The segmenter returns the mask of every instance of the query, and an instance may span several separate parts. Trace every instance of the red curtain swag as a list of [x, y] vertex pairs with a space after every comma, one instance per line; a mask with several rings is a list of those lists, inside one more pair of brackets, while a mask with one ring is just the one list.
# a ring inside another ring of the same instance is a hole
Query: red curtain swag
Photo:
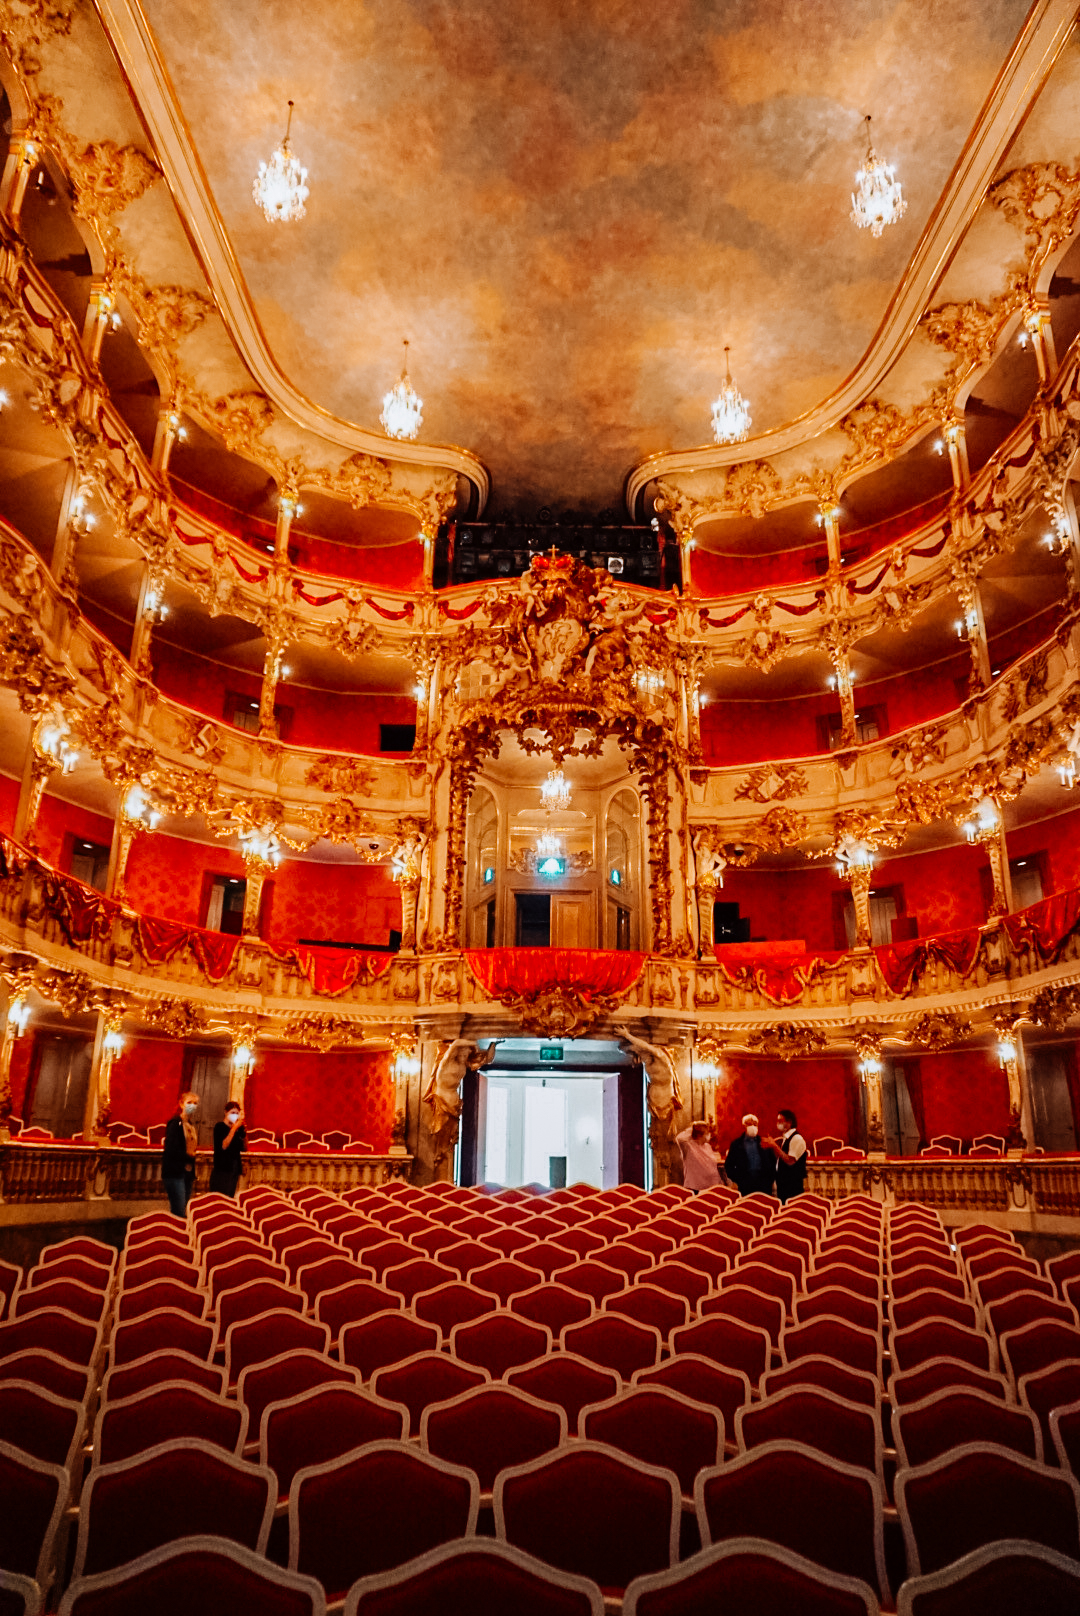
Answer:
[[333, 997], [339, 995], [352, 986], [362, 974], [364, 982], [373, 980], [389, 969], [393, 955], [388, 953], [365, 953], [359, 950], [304, 946], [290, 951], [317, 994]]
[[138, 920], [139, 949], [150, 964], [164, 964], [185, 947], [189, 948], [203, 974], [213, 983], [218, 983], [226, 977], [232, 968], [240, 938], [236, 935], [216, 932], [152, 916], [140, 916]]
[[113, 923], [122, 906], [117, 902], [71, 878], [52, 874], [45, 880], [46, 897], [50, 910], [55, 914], [70, 944], [74, 945], [91, 939], [100, 941], [111, 933]]
[[982, 940], [982, 929], [970, 928], [936, 937], [874, 949], [881, 972], [891, 990], [898, 996], [906, 996], [913, 984], [935, 960], [940, 960], [962, 977], [966, 977], [974, 967]]
[[1034, 949], [1043, 964], [1056, 963], [1065, 943], [1080, 922], [1080, 890], [1075, 889], [1047, 898], [1023, 911], [1003, 918], [1013, 948], [1018, 951], [1029, 947]]
[[499, 948], [487, 950], [465, 950], [465, 957], [472, 975], [490, 998], [501, 999], [534, 994], [556, 986], [579, 992], [586, 1000], [598, 996], [619, 996], [628, 992], [640, 976], [645, 956], [639, 952], [537, 948]]

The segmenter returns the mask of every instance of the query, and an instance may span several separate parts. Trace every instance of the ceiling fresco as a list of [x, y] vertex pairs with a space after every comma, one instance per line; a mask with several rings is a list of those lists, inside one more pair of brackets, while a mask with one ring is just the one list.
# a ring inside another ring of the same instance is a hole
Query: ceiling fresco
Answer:
[[[752, 404], [755, 432], [785, 424], [821, 402], [854, 368], [870, 343], [1029, 8], [1022, 0], [908, 0], [831, 5], [798, 0], [674, 1], [657, 8], [632, 0], [533, 0], [527, 7], [498, 0], [321, 0], [144, 0], [144, 8], [273, 354], [299, 391], [342, 417], [376, 429], [382, 395], [400, 370], [402, 337], [410, 339], [410, 376], [424, 400], [423, 442], [459, 444], [477, 453], [493, 473], [492, 512], [618, 507], [627, 470], [652, 453], [704, 444], [729, 342], [736, 379]], [[909, 203], [906, 218], [877, 241], [849, 223], [851, 180], [863, 152], [862, 113], [872, 111], [877, 149], [895, 164]], [[308, 218], [295, 225], [268, 225], [251, 200], [252, 175], [281, 137], [287, 99], [296, 100], [292, 147], [309, 171]]]

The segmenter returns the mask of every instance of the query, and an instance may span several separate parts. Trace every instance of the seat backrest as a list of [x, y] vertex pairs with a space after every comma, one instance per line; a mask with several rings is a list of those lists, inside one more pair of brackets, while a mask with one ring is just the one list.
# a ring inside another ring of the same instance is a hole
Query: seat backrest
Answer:
[[911, 1370], [901, 1371], [894, 1369], [889, 1382], [889, 1394], [894, 1406], [908, 1405], [941, 1390], [966, 1387], [982, 1390], [1001, 1402], [1010, 1401], [1011, 1393], [1006, 1377], [1000, 1373], [983, 1370], [968, 1362], [947, 1356], [941, 1356], [927, 1360]]
[[998, 1343], [1002, 1360], [1002, 1367], [1016, 1386], [1023, 1376], [1062, 1360], [1080, 1356], [1080, 1330], [1056, 1320], [1034, 1322], [1022, 1328], [1008, 1331], [1002, 1335]]
[[274, 1358], [249, 1366], [241, 1374], [237, 1388], [237, 1400], [247, 1409], [249, 1434], [260, 1431], [263, 1414], [269, 1406], [320, 1386], [332, 1383], [359, 1384], [356, 1371], [332, 1361], [322, 1353], [301, 1349], [284, 1352]]
[[66, 1400], [82, 1403], [86, 1400], [90, 1382], [90, 1369], [69, 1363], [56, 1354], [39, 1349], [27, 1349], [0, 1359], [0, 1381], [19, 1380], [41, 1387]]
[[289, 1567], [316, 1576], [331, 1600], [342, 1597], [358, 1577], [403, 1565], [437, 1545], [474, 1536], [481, 1493], [476, 1475], [403, 1442], [373, 1442], [329, 1463], [307, 1467], [296, 1473], [289, 1501]]
[[770, 1338], [765, 1330], [730, 1318], [712, 1316], [671, 1332], [670, 1347], [672, 1354], [690, 1353], [706, 1357], [726, 1368], [736, 1370], [746, 1375], [752, 1389], [756, 1389], [769, 1363], [771, 1352]]
[[527, 1392], [539, 1400], [562, 1408], [566, 1414], [569, 1431], [576, 1431], [581, 1409], [590, 1403], [603, 1401], [616, 1393], [622, 1384], [620, 1376], [570, 1352], [560, 1351], [539, 1359], [535, 1363], [509, 1370], [504, 1378], [507, 1384]]
[[209, 1533], [237, 1541], [264, 1553], [275, 1501], [274, 1478], [266, 1468], [250, 1465], [203, 1441], [183, 1439], [158, 1445], [132, 1458], [92, 1469], [82, 1491], [73, 1577], [111, 1569], [178, 1538]]
[[446, 1401], [467, 1390], [488, 1382], [490, 1378], [486, 1370], [457, 1362], [446, 1354], [435, 1351], [422, 1351], [403, 1361], [381, 1368], [372, 1376], [370, 1386], [373, 1393], [387, 1401], [404, 1404], [409, 1411], [409, 1435], [418, 1435], [423, 1411], [434, 1403]]
[[193, 1318], [190, 1314], [174, 1309], [160, 1309], [129, 1322], [115, 1325], [110, 1344], [112, 1366], [130, 1363], [151, 1353], [172, 1350], [179, 1350], [205, 1361], [209, 1359], [214, 1343], [214, 1328], [210, 1323]]
[[776, 1543], [742, 1540], [715, 1544], [669, 1571], [637, 1579], [628, 1589], [622, 1605], [623, 1616], [686, 1616], [686, 1612], [726, 1612], [733, 1616], [755, 1616], [760, 1611], [787, 1609], [815, 1616], [879, 1616], [878, 1597], [865, 1582], [826, 1571], [822, 1567]]
[[1054, 1408], [1065, 1406], [1080, 1398], [1080, 1354], [1075, 1358], [1064, 1360], [1021, 1377], [1016, 1388], [1018, 1399], [1021, 1405], [1030, 1409], [1039, 1420], [1043, 1435], [1044, 1455], [1048, 1455], [1053, 1446], [1049, 1426], [1049, 1416]]
[[476, 1473], [482, 1491], [489, 1494], [500, 1471], [534, 1459], [563, 1445], [567, 1436], [566, 1411], [510, 1386], [491, 1384], [468, 1390], [451, 1399], [427, 1407], [421, 1417], [419, 1434], [421, 1449]]
[[457, 1276], [453, 1269], [442, 1263], [414, 1254], [410, 1260], [399, 1265], [386, 1268], [382, 1271], [381, 1282], [386, 1288], [398, 1293], [403, 1299], [405, 1305], [409, 1306], [417, 1295], [453, 1281]]
[[1044, 1456], [1042, 1436], [1036, 1416], [1029, 1410], [1006, 1404], [991, 1392], [972, 1387], [952, 1387], [933, 1393], [917, 1402], [906, 1404], [894, 1410], [893, 1428], [899, 1466], [910, 1468], [925, 1464], [954, 1448], [976, 1441], [990, 1442], [1041, 1462]]
[[46, 1308], [28, 1315], [9, 1320], [0, 1325], [0, 1359], [18, 1351], [36, 1349], [50, 1351], [72, 1363], [87, 1367], [93, 1365], [102, 1349], [102, 1327], [59, 1308]]
[[234, 1387], [249, 1368], [276, 1358], [288, 1350], [326, 1354], [329, 1349], [329, 1331], [327, 1326], [293, 1312], [272, 1310], [254, 1318], [244, 1319], [231, 1326], [225, 1340], [225, 1363], [227, 1384]]
[[876, 1376], [868, 1372], [853, 1369], [838, 1360], [822, 1355], [808, 1355], [787, 1366], [767, 1372], [762, 1383], [762, 1396], [768, 1398], [791, 1386], [816, 1386], [831, 1392], [850, 1403], [876, 1410], [881, 1400], [881, 1384]]
[[561, 1349], [613, 1370], [625, 1381], [640, 1369], [653, 1367], [660, 1361], [662, 1342], [659, 1330], [618, 1314], [602, 1313], [580, 1324], [565, 1326], [560, 1338]]
[[1071, 1559], [1031, 1541], [1008, 1539], [979, 1548], [941, 1570], [908, 1578], [898, 1593], [897, 1616], [981, 1616], [993, 1606], [1003, 1611], [1052, 1611], [1080, 1608], [1080, 1567]]
[[979, 1319], [974, 1303], [932, 1287], [926, 1287], [904, 1297], [893, 1300], [890, 1305], [890, 1321], [894, 1331], [904, 1330], [925, 1319], [932, 1318], [949, 1319], [969, 1329], [978, 1329]]
[[104, 1376], [101, 1387], [101, 1402], [123, 1399], [164, 1383], [180, 1381], [197, 1386], [217, 1396], [225, 1395], [225, 1370], [177, 1349], [161, 1352], [152, 1352], [143, 1357], [122, 1365], [114, 1365]]
[[616, 1313], [659, 1331], [662, 1342], [666, 1344], [672, 1330], [689, 1323], [690, 1309], [685, 1297], [662, 1290], [651, 1284], [639, 1281], [620, 1292], [604, 1298], [603, 1312]]
[[94, 1465], [125, 1460], [161, 1443], [191, 1437], [212, 1444], [229, 1453], [242, 1454], [248, 1430], [247, 1408], [186, 1381], [168, 1381], [126, 1397], [101, 1404], [94, 1435], [93, 1460]]
[[987, 1305], [986, 1317], [989, 1327], [999, 1338], [1010, 1330], [1019, 1329], [1040, 1320], [1055, 1320], [1075, 1330], [1080, 1329], [1080, 1321], [1073, 1306], [1056, 1298], [1031, 1292], [1022, 1292]]
[[835, 1258], [820, 1264], [806, 1275], [803, 1287], [805, 1294], [812, 1294], [821, 1289], [842, 1289], [880, 1304], [882, 1293], [882, 1281], [876, 1266], [841, 1258], [841, 1254], [837, 1253]]
[[409, 1416], [405, 1407], [379, 1400], [350, 1382], [323, 1383], [264, 1407], [260, 1436], [260, 1462], [275, 1472], [280, 1495], [288, 1495], [297, 1471], [310, 1466], [325, 1464], [371, 1442], [405, 1439]]
[[125, 1257], [120, 1270], [119, 1283], [123, 1290], [135, 1289], [156, 1280], [170, 1280], [193, 1287], [198, 1285], [200, 1276], [197, 1266], [181, 1257], [162, 1254], [143, 1259]]
[[607, 1296], [615, 1294], [625, 1288], [626, 1278], [623, 1272], [600, 1261], [587, 1258], [570, 1264], [567, 1268], [556, 1271], [552, 1277], [554, 1281], [569, 1289], [590, 1297], [596, 1306]]
[[1075, 1477], [1080, 1478], [1080, 1398], [1070, 1403], [1053, 1409], [1049, 1416], [1050, 1432], [1058, 1464], [1072, 1473]]
[[536, 1286], [511, 1298], [509, 1305], [510, 1311], [550, 1329], [554, 1338], [558, 1337], [565, 1325], [582, 1322], [593, 1315], [594, 1307], [592, 1297], [570, 1289], [557, 1281], [550, 1281]]
[[794, 1315], [794, 1323], [803, 1324], [814, 1318], [830, 1316], [844, 1319], [862, 1329], [876, 1331], [881, 1328], [882, 1316], [880, 1304], [876, 1301], [860, 1296], [838, 1287], [827, 1287], [796, 1300]]
[[69, 1256], [80, 1256], [111, 1269], [115, 1269], [119, 1253], [115, 1247], [104, 1242], [85, 1236], [78, 1236], [46, 1245], [42, 1250], [39, 1261], [43, 1265], [48, 1265]]
[[493, 1495], [496, 1535], [557, 1568], [593, 1579], [605, 1593], [620, 1594], [634, 1578], [676, 1563], [681, 1512], [679, 1482], [673, 1471], [630, 1459], [602, 1443], [581, 1442], [574, 1446], [501, 1472], [496, 1481]]
[[0, 1440], [0, 1531], [0, 1565], [15, 1573], [33, 1578], [42, 1590], [49, 1590], [53, 1576], [57, 1533], [68, 1503], [70, 1478], [65, 1467], [40, 1460], [4, 1440]]
[[314, 1305], [314, 1315], [317, 1321], [329, 1327], [331, 1344], [336, 1344], [343, 1328], [385, 1311], [401, 1312], [403, 1301], [399, 1294], [388, 1290], [366, 1279], [351, 1278], [343, 1285], [320, 1291]]
[[790, 1363], [805, 1355], [822, 1355], [836, 1358], [852, 1367], [881, 1377], [881, 1339], [878, 1332], [862, 1329], [843, 1318], [825, 1315], [785, 1329], [781, 1334], [780, 1351], [783, 1363]]
[[779, 1543], [832, 1572], [861, 1579], [879, 1591], [884, 1604], [890, 1603], [883, 1538], [883, 1499], [881, 1483], [873, 1473], [840, 1462], [802, 1444], [786, 1441], [767, 1444], [698, 1476], [695, 1486], [695, 1503], [702, 1546], [726, 1539], [763, 1538]]
[[928, 1288], [949, 1293], [961, 1300], [968, 1299], [969, 1291], [966, 1279], [954, 1270], [950, 1271], [920, 1262], [917, 1266], [902, 1270], [893, 1270], [890, 1275], [890, 1295], [894, 1303], [899, 1299]]
[[397, 1570], [359, 1579], [353, 1586], [344, 1605], [345, 1616], [359, 1616], [388, 1602], [399, 1616], [418, 1616], [434, 1610], [478, 1611], [485, 1608], [515, 1612], [515, 1616], [603, 1616], [604, 1604], [600, 1589], [589, 1579], [577, 1577], [544, 1565], [512, 1546], [482, 1536], [439, 1546]]
[[840, 1397], [833, 1390], [794, 1384], [738, 1411], [735, 1422], [735, 1437], [740, 1453], [771, 1443], [797, 1441], [846, 1464], [858, 1466], [882, 1478], [882, 1428], [878, 1410]]
[[925, 1318], [903, 1330], [897, 1330], [889, 1340], [894, 1365], [901, 1371], [912, 1369], [932, 1358], [951, 1357], [969, 1362], [975, 1367], [991, 1371], [997, 1369], [997, 1352], [993, 1339], [983, 1331], [970, 1329], [949, 1319], [932, 1317]]
[[691, 1498], [697, 1473], [722, 1461], [724, 1449], [724, 1422], [721, 1410], [696, 1401], [678, 1391], [658, 1384], [637, 1384], [603, 1402], [586, 1407], [580, 1412], [577, 1433], [584, 1440], [607, 1444], [644, 1463], [675, 1472], [684, 1498]]
[[100, 1324], [108, 1305], [108, 1294], [73, 1279], [60, 1278], [52, 1282], [25, 1287], [15, 1298], [12, 1305], [12, 1318], [18, 1318], [48, 1308], [62, 1309], [95, 1325]]
[[198, 1589], [199, 1616], [237, 1616], [240, 1611], [257, 1611], [262, 1616], [325, 1616], [325, 1595], [315, 1580], [289, 1572], [241, 1544], [230, 1542], [221, 1536], [195, 1535], [175, 1544], [164, 1545], [117, 1569], [73, 1581], [61, 1603], [62, 1616], [140, 1616], [151, 1610], [158, 1616], [184, 1616], [190, 1609], [192, 1588]]
[[117, 1298], [115, 1314], [118, 1320], [124, 1322], [163, 1308], [177, 1309], [199, 1319], [205, 1318], [210, 1302], [209, 1293], [173, 1279], [153, 1279], [135, 1287], [123, 1287]]
[[28, 1576], [0, 1569], [0, 1610], [7, 1616], [39, 1616], [42, 1604], [42, 1592], [35, 1580]]
[[357, 1369], [366, 1382], [379, 1370], [412, 1357], [419, 1352], [438, 1351], [443, 1341], [438, 1325], [426, 1323], [399, 1311], [385, 1311], [342, 1328], [339, 1340], [339, 1356], [341, 1361]]
[[477, 1320], [455, 1326], [450, 1335], [450, 1354], [459, 1361], [486, 1369], [494, 1380], [502, 1379], [509, 1369], [531, 1362], [552, 1351], [552, 1335], [550, 1330], [507, 1311], [498, 1311]]
[[29, 1381], [16, 1379], [0, 1380], [0, 1429], [3, 1439], [37, 1460], [70, 1469], [83, 1439], [85, 1426], [85, 1410], [82, 1403], [67, 1399]]
[[235, 1324], [271, 1311], [293, 1311], [301, 1313], [305, 1310], [306, 1299], [300, 1290], [270, 1279], [257, 1279], [219, 1295], [217, 1301], [217, 1342], [220, 1346], [225, 1340], [230, 1328]]
[[894, 1493], [905, 1541], [909, 1574], [916, 1575], [940, 1569], [981, 1546], [1012, 1535], [1024, 1537], [1076, 1558], [1080, 1557], [1080, 1487], [1075, 1478], [991, 1443], [973, 1441], [922, 1465], [897, 1472]]
[[115, 1266], [79, 1254], [71, 1254], [46, 1263], [39, 1263], [27, 1276], [27, 1283], [31, 1288], [63, 1279], [74, 1280], [98, 1291], [108, 1291], [116, 1272]]

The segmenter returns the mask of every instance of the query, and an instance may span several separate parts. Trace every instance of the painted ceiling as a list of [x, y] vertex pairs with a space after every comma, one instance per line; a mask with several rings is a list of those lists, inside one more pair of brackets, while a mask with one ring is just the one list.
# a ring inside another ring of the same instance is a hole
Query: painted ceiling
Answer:
[[[619, 507], [626, 472], [651, 454], [704, 444], [729, 342], [734, 373], [753, 410], [755, 433], [785, 424], [822, 402], [854, 369], [870, 343], [1029, 9], [1023, 0], [850, 0], [844, 7], [807, 0], [673, 0], [654, 8], [633, 0], [347, 0], [144, 0], [144, 8], [272, 352], [295, 388], [334, 413], [372, 429], [409, 337], [411, 378], [424, 400], [423, 441], [471, 448], [493, 473], [492, 513]], [[875, 145], [896, 167], [909, 204], [906, 218], [876, 241], [849, 223], [851, 187], [864, 147], [862, 113], [874, 113]], [[309, 171], [308, 215], [300, 224], [267, 225], [251, 198], [252, 175], [280, 138], [288, 99], [296, 100], [292, 147]]]

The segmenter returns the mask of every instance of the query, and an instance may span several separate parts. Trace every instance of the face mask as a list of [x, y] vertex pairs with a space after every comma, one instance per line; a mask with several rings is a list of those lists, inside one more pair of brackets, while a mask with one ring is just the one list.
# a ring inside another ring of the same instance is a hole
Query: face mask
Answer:
[[748, 1137], [756, 1137], [760, 1131], [756, 1125], [748, 1125], [745, 1130]]
[[231, 1125], [235, 1124], [238, 1119], [238, 1113], [232, 1112], [234, 1113], [226, 1113], [226, 1121]]
[[197, 1106], [193, 1104], [184, 1105], [184, 1114], [188, 1117], [193, 1117], [197, 1111]]

